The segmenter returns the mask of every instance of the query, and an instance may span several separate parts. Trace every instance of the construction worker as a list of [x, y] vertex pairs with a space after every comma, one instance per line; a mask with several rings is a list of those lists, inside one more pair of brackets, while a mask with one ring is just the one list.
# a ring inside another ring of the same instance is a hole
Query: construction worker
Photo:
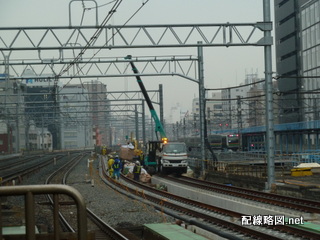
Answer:
[[121, 162], [118, 156], [116, 154], [114, 161], [113, 166], [112, 164], [113, 172], [113, 177], [118, 180], [120, 179], [120, 172], [122, 168], [121, 163]]
[[139, 181], [140, 180], [141, 166], [139, 161], [136, 161], [135, 165], [133, 170], [134, 178], [135, 181]]
[[113, 163], [114, 165], [114, 160], [112, 155], [110, 154], [107, 156], [109, 157], [108, 164], [108, 169], [109, 177], [113, 177], [113, 171], [114, 171], [112, 167]]
[[144, 154], [142, 150], [140, 150], [139, 157], [139, 161], [142, 167], [143, 166], [144, 167], [145, 166], [144, 161]]

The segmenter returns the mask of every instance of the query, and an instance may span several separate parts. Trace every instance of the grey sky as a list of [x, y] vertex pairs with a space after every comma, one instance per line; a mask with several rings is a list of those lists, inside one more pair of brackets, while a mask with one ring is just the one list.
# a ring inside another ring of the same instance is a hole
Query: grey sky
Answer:
[[[263, 21], [263, 15], [262, 0], [150, 0], [142, 9], [128, 24], [176, 24], [199, 23], [242, 23]], [[205, 74], [205, 87], [212, 88], [234, 86], [243, 82], [246, 73], [258, 72], [259, 77], [263, 77], [264, 68], [263, 47], [233, 47], [227, 48], [221, 47], [204, 48]], [[69, 21], [68, 9], [69, 1], [65, 0], [0, 0], [0, 27], [17, 26], [54, 26], [67, 25]], [[166, 115], [171, 106], [178, 102], [187, 110], [191, 111], [191, 105], [193, 97], [198, 95], [197, 84], [177, 77], [162, 77], [153, 79], [143, 79], [147, 89], [158, 89], [158, 84], [163, 83], [164, 90]], [[119, 50], [111, 50], [110, 55], [121, 57], [129, 54], [138, 56], [145, 55], [175, 55], [179, 54], [196, 55], [198, 50], [191, 48], [178, 49], [163, 49], [149, 50], [145, 49]], [[110, 25], [121, 25], [138, 9], [145, 0], [124, 0], [120, 7], [111, 20]], [[139, 90], [136, 82], [130, 78], [118, 78], [114, 80], [102, 81], [108, 85], [108, 90], [113, 91], [125, 89]], [[82, 1], [73, 4], [72, 15], [72, 25], [79, 25], [82, 14]], [[94, 9], [85, 13], [84, 25], [94, 25]], [[99, 8], [99, 22], [104, 18], [111, 5]], [[111, 1], [97, 0], [98, 5], [106, 4]], [[84, 1], [85, 7], [93, 6], [90, 2]], [[273, 1], [269, 0], [272, 5], [271, 11], [273, 16]]]

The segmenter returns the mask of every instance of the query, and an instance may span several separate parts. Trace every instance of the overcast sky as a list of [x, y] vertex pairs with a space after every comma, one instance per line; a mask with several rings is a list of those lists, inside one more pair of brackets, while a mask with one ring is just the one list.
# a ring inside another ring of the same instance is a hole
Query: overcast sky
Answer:
[[[263, 21], [263, 0], [150, 0], [128, 24], [166, 24], [211, 23], [250, 23]], [[259, 77], [264, 77], [264, 62], [263, 47], [213, 47], [204, 49], [204, 60], [205, 88], [229, 87], [238, 85], [244, 81], [246, 73], [258, 73]], [[69, 21], [68, 7], [70, 1], [62, 0], [0, 0], [0, 27], [19, 26], [55, 26], [68, 25]], [[192, 99], [198, 96], [198, 89], [196, 84], [190, 81], [176, 77], [156, 77], [152, 79], [143, 79], [147, 89], [157, 90], [159, 83], [163, 83], [165, 102], [165, 115], [168, 115], [170, 107], [178, 103], [186, 110], [191, 111]], [[125, 54], [159, 56], [164, 55], [188, 54], [196, 56], [198, 50], [193, 48], [185, 49], [172, 49], [140, 50], [136, 49], [123, 51], [112, 50], [112, 55], [121, 57]], [[109, 23], [113, 25], [121, 25], [147, 0], [124, 0]], [[127, 89], [138, 90], [136, 82], [126, 78], [117, 78], [117, 80], [104, 80], [108, 87], [109, 92]], [[73, 3], [72, 14], [72, 25], [79, 25], [82, 14], [82, 1]], [[94, 24], [94, 10], [86, 11], [84, 26]], [[99, 8], [99, 22], [103, 20], [113, 3]], [[108, 4], [110, 0], [95, 0], [99, 5]], [[91, 2], [83, 1], [86, 7], [93, 6]], [[271, 12], [273, 17], [273, 1], [271, 0]]]

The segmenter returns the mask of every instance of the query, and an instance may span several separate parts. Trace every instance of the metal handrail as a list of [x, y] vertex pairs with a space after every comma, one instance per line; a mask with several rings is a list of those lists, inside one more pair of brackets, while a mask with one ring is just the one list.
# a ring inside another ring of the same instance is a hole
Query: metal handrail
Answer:
[[[34, 185], [12, 186], [8, 186], [0, 187], [0, 198], [6, 196], [19, 196], [24, 195], [25, 201], [25, 212], [26, 234], [26, 240], [32, 240], [36, 239], [35, 234], [35, 212], [34, 203], [35, 201], [34, 196], [44, 194], [54, 194], [52, 195], [57, 196], [60, 194], [68, 195], [70, 197], [74, 200], [77, 207], [78, 237], [79, 240], [85, 240], [87, 236], [87, 221], [86, 206], [85, 201], [79, 191], [72, 187], [65, 185], [54, 184], [50, 185]], [[0, 207], [0, 239], [2, 239], [2, 223], [1, 204]], [[54, 197], [55, 201], [54, 208], [54, 212], [58, 210], [59, 205], [57, 197]], [[56, 226], [58, 222], [58, 219], [54, 219], [54, 229], [59, 229], [59, 226]], [[58, 239], [56, 235], [58, 231], [54, 231], [54, 239]], [[56, 218], [56, 215], [53, 216]]]

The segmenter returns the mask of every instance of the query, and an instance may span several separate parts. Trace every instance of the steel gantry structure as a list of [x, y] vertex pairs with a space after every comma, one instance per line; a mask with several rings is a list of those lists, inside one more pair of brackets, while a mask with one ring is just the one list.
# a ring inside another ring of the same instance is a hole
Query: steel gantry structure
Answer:
[[[200, 136], [202, 140], [202, 154], [204, 158], [204, 121], [205, 111], [204, 107], [205, 97], [203, 65], [204, 61], [203, 48], [210, 47], [216, 47], [251, 46], [264, 48], [266, 92], [266, 114], [268, 165], [268, 190], [274, 182], [274, 144], [272, 100], [272, 72], [271, 49], [273, 42], [271, 34], [272, 26], [270, 11], [270, 0], [263, 0], [263, 22], [245, 23], [201, 24], [186, 24], [158, 25], [84, 26], [62, 26], [28, 27], [10, 27], [0, 28], [0, 49], [2, 56], [1, 65], [5, 65], [7, 73], [14, 74], [14, 78], [21, 77], [23, 70], [30, 67], [40, 74], [50, 69], [56, 81], [64, 78], [69, 79], [82, 78], [86, 76], [100, 78], [122, 76], [134, 76], [134, 74], [110, 74], [109, 69], [116, 66], [119, 61], [123, 61], [122, 57], [112, 60], [107, 67], [103, 57], [111, 50], [137, 48], [198, 48], [198, 56], [194, 59], [189, 61], [198, 61], [196, 74], [192, 77], [188, 76], [190, 68], [181, 72], [181, 68], [169, 69], [164, 67], [158, 72], [153, 67], [149, 68], [139, 67], [141, 76], [177, 75], [197, 83], [199, 87], [200, 123]], [[92, 39], [93, 32], [98, 29], [100, 30], [99, 38]], [[90, 53], [82, 51], [85, 45], [85, 49], [91, 49]], [[179, 62], [178, 59], [173, 58], [169, 61]], [[76, 62], [73, 61], [75, 55], [78, 56]], [[152, 61], [158, 61], [158, 57], [154, 57]], [[28, 53], [28, 59], [22, 53]], [[94, 69], [97, 74], [90, 74]], [[91, 51], [95, 51], [93, 57]], [[71, 68], [66, 66], [72, 64]]]
[[[141, 114], [142, 116], [141, 120], [142, 130], [142, 136], [143, 142], [146, 142], [146, 134], [145, 129], [146, 131], [145, 114], [145, 100], [142, 95], [141, 91], [113, 91], [106, 93], [106, 97], [108, 101], [114, 103], [108, 105], [110, 109], [108, 110], [111, 112], [123, 113], [132, 112], [136, 115], [134, 117], [136, 120], [135, 129], [136, 135], [136, 139], [139, 139], [139, 126], [138, 115]], [[160, 121], [164, 124], [163, 109], [163, 89], [162, 84], [159, 84], [159, 90], [147, 90], [153, 103], [157, 104], [159, 106], [160, 114]], [[141, 103], [135, 103], [139, 101]], [[141, 106], [141, 111], [139, 107], [139, 106]], [[126, 102], [130, 102], [129, 104]]]

